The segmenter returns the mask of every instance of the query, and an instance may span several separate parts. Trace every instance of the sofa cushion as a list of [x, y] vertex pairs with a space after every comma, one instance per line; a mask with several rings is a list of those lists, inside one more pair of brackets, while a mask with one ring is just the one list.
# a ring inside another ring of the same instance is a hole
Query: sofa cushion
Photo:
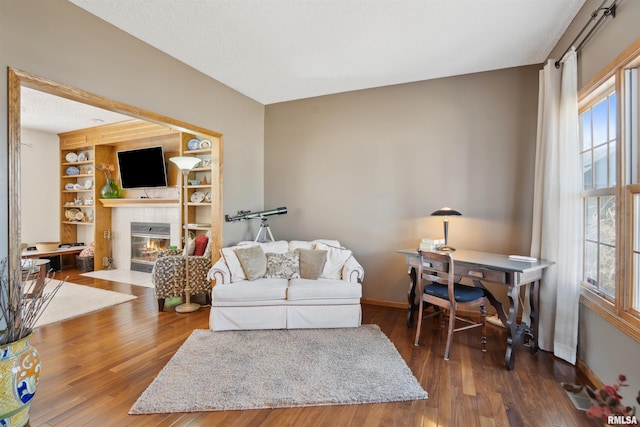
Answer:
[[262, 278], [257, 280], [249, 281], [245, 280], [227, 284], [218, 284], [213, 287], [212, 292], [212, 301], [227, 302], [286, 300], [288, 279], [272, 279]]
[[314, 249], [315, 247], [315, 243], [311, 241], [301, 241], [291, 240], [293, 241], [289, 241], [289, 246], [288, 250], [289, 252], [293, 252], [297, 249], [301, 248], [306, 249]]
[[259, 242], [249, 241], [242, 241], [237, 244], [237, 246], [258, 245], [262, 248], [265, 253], [271, 252], [272, 253], [285, 253], [289, 252], [289, 242], [281, 240], [279, 241]]
[[299, 254], [300, 274], [300, 278], [310, 279], [314, 280], [319, 278], [325, 264], [327, 256], [327, 251], [310, 249], [299, 248], [295, 251]]
[[331, 246], [321, 243], [316, 244], [316, 250], [327, 250], [327, 259], [323, 268], [320, 278], [337, 279], [342, 279], [342, 270], [347, 260], [352, 256], [352, 252], [349, 250]]
[[314, 245], [313, 249], [319, 249], [317, 244], [321, 244], [330, 246], [338, 248], [342, 248], [344, 249], [341, 245], [339, 241], [335, 240], [323, 239], [317, 239], [312, 242]]
[[246, 276], [248, 280], [255, 280], [264, 277], [266, 273], [267, 262], [267, 258], [262, 248], [258, 245], [253, 245], [249, 246], [236, 248], [236, 254]]
[[358, 283], [352, 283], [340, 280], [336, 280], [320, 278], [316, 280], [306, 279], [290, 279], [287, 297], [288, 301], [303, 300], [338, 299], [346, 299], [361, 298], [362, 294], [362, 286]]
[[275, 278], [294, 279], [300, 277], [299, 260], [299, 256], [297, 252], [289, 252], [284, 254], [274, 253], [267, 253], [267, 270], [265, 276], [267, 278]]

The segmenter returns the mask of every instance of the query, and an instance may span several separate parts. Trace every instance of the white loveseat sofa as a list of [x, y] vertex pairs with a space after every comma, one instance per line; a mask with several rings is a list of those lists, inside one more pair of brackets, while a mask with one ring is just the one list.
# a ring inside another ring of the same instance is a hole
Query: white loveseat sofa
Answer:
[[210, 313], [210, 329], [215, 331], [230, 330], [322, 328], [356, 327], [361, 324], [361, 301], [364, 270], [354, 257], [351, 251], [341, 247], [339, 242], [334, 240], [316, 240], [312, 241], [279, 241], [262, 243], [242, 242], [235, 246], [222, 249], [220, 258], [210, 270], [207, 277], [215, 282], [212, 292], [212, 305]]

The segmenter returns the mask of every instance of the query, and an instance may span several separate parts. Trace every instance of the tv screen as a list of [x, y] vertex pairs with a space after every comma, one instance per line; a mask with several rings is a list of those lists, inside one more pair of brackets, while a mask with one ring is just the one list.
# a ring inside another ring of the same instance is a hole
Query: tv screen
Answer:
[[148, 148], [118, 151], [117, 156], [120, 178], [121, 188], [126, 189], [162, 187], [167, 187], [166, 168], [162, 146], [157, 146]]

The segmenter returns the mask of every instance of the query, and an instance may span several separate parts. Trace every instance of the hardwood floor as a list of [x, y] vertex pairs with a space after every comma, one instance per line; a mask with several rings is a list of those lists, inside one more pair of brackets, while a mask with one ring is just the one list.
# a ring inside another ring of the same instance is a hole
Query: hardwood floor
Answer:
[[[153, 289], [80, 276], [77, 270], [64, 270], [58, 279], [68, 274], [70, 282], [136, 295], [137, 299], [108, 309], [36, 329], [31, 342], [38, 350], [42, 359], [41, 379], [31, 411], [30, 426], [328, 426], [602, 426], [601, 422], [588, 419], [584, 413], [575, 409], [561, 388], [560, 382], [576, 382], [576, 368], [541, 351], [532, 356], [526, 349], [518, 349], [515, 370], [507, 371], [504, 367], [505, 336], [498, 328], [490, 327], [486, 354], [481, 352], [477, 332], [473, 330], [455, 334], [449, 362], [443, 360], [445, 333], [435, 328], [433, 320], [425, 320], [420, 347], [413, 347], [414, 329], [407, 329], [405, 310], [363, 305], [363, 323], [377, 323], [392, 341], [429, 395], [427, 401], [283, 409], [147, 415], [128, 415], [129, 409], [194, 329], [207, 329], [209, 307], [192, 314], [178, 314], [168, 310], [158, 314]], [[198, 369], [215, 382], [215, 374], [203, 366], [184, 369]]]

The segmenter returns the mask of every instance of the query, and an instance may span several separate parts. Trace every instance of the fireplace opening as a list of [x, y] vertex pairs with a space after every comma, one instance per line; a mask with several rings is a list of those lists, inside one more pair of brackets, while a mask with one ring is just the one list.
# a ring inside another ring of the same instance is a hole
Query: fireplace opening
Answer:
[[170, 224], [158, 223], [145, 223], [131, 222], [131, 270], [145, 272], [151, 272], [159, 251], [168, 249], [170, 242]]

